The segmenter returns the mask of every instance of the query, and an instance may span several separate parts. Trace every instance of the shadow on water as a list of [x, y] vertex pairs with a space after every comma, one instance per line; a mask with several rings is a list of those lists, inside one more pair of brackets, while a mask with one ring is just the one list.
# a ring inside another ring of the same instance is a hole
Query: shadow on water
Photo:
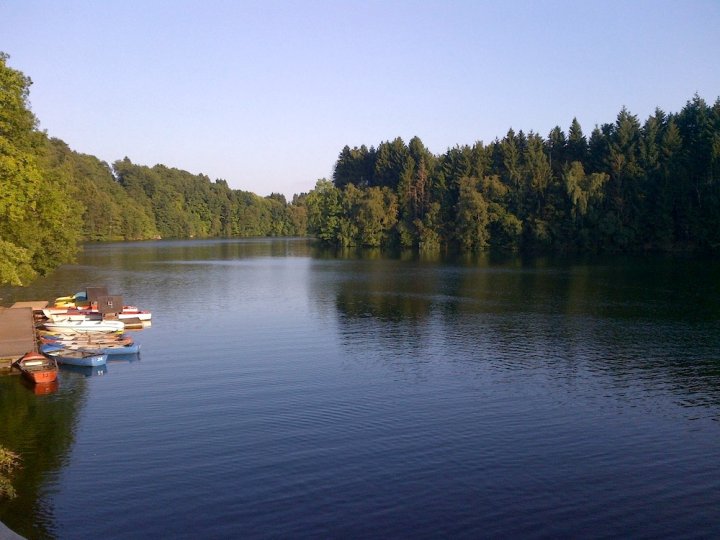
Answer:
[[442, 349], [463, 353], [467, 362], [482, 362], [494, 370], [553, 368], [555, 376], [577, 377], [581, 373], [598, 373], [608, 378], [617, 388], [639, 386], [651, 393], [657, 388], [667, 388], [683, 407], [720, 406], [720, 265], [715, 261], [663, 256], [634, 257], [538, 258], [491, 254], [421, 257], [417, 255], [389, 258], [354, 251], [341, 257], [344, 278], [332, 282], [318, 278], [313, 296], [320, 300], [332, 293], [341, 333], [349, 348], [357, 347], [359, 337], [387, 351], [386, 358], [398, 359], [415, 350], [418, 363], [430, 362], [434, 343], [443, 343]]
[[[207, 538], [322, 536], [460, 536], [570, 537], [591, 530], [606, 538], [658, 524], [644, 535], [688, 535], [717, 507], [716, 435], [720, 406], [720, 263], [680, 257], [547, 258], [510, 255], [366, 250], [324, 251], [302, 239], [169, 241], [89, 245], [77, 261], [26, 289], [0, 288], [2, 306], [18, 300], [49, 299], [101, 284], [158, 315], [158, 324], [143, 337], [143, 359], [110, 360], [103, 373], [63, 371], [56, 392], [37, 396], [14, 377], [0, 377], [0, 443], [23, 456], [23, 467], [13, 480], [20, 497], [0, 503], [0, 519], [27, 538], [184, 536], [200, 530]], [[101, 493], [105, 498], [88, 519], [83, 513]]]
[[69, 457], [74, 440], [77, 418], [85, 400], [84, 377], [61, 375], [60, 381], [54, 391], [48, 394], [41, 392], [37, 394], [33, 386], [22, 384], [20, 376], [0, 376], [0, 444], [21, 456], [21, 467], [13, 474], [12, 483], [17, 493], [16, 499], [0, 501], [0, 520], [17, 533], [27, 538], [53, 538], [57, 536], [54, 513], [48, 484], [59, 476]]

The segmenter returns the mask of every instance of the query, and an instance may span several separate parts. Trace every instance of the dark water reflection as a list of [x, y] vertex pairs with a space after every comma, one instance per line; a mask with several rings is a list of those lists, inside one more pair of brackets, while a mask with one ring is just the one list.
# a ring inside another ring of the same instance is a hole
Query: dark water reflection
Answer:
[[358, 336], [371, 336], [382, 349], [400, 354], [413, 349], [423, 350], [440, 339], [445, 350], [462, 353], [468, 361], [484, 360], [499, 370], [530, 369], [552, 366], [559, 375], [580, 371], [605, 373], [616, 379], [615, 384], [642, 384], [648, 380], [677, 392], [682, 404], [718, 404], [720, 357], [720, 281], [716, 263], [661, 258], [590, 261], [579, 265], [563, 261], [538, 260], [527, 262], [516, 260], [494, 265], [486, 259], [432, 265], [396, 263], [366, 264], [338, 283], [335, 306], [348, 346], [355, 347]]
[[[57, 394], [36, 397], [10, 377], [0, 378], [0, 397], [8, 421], [0, 426], [0, 443], [29, 455], [48, 454], [33, 480], [16, 479], [22, 500], [0, 504], [0, 519], [27, 536], [68, 538], [109, 536], [115, 538], [436, 537], [718, 537], [720, 528], [716, 509], [720, 503], [720, 265], [717, 261], [678, 257], [546, 258], [482, 255], [472, 257], [369, 251], [323, 252], [300, 240], [156, 242], [89, 246], [81, 260], [26, 290], [0, 289], [3, 302], [56, 296], [101, 283], [154, 313], [153, 327], [136, 335], [144, 350], [140, 361], [112, 363], [102, 374], [63, 373]], [[42, 403], [51, 403], [63, 413], [39, 412], [11, 422], [15, 410], [38, 410]], [[24, 434], [28, 430], [52, 434], [48, 445]], [[93, 506], [92, 518], [76, 509]]]
[[[52, 483], [56, 481], [63, 467], [67, 463], [75, 435], [77, 419], [84, 402], [85, 390], [82, 381], [63, 379], [62, 384], [36, 386], [27, 383], [18, 375], [0, 376], [0, 444], [21, 453], [22, 461], [21, 466], [13, 476], [13, 484], [19, 496], [0, 505], [0, 520], [14, 526], [18, 524], [26, 536], [36, 538], [53, 537], [57, 534], [54, 509], [49, 495], [52, 491]], [[45, 393], [47, 386], [51, 391]]]

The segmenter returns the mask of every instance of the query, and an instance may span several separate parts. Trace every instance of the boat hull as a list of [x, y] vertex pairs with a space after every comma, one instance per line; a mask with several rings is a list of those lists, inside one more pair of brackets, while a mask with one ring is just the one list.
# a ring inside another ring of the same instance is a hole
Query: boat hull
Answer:
[[140, 350], [140, 345], [135, 343], [134, 344], [106, 347], [102, 347], [95, 349], [93, 348], [83, 347], [79, 350], [92, 351], [110, 356], [121, 355], [138, 354]]
[[84, 345], [103, 345], [105, 344], [113, 346], [125, 345], [134, 343], [133, 338], [125, 334], [113, 333], [89, 333], [55, 334], [40, 334], [38, 339], [40, 343], [47, 344]]
[[123, 331], [125, 327], [124, 322], [117, 320], [75, 320], [67, 318], [57, 318], [54, 320], [45, 322], [43, 325], [47, 330], [72, 330], [78, 332], [116, 332]]
[[[102, 315], [98, 312], [82, 311], [76, 311], [69, 310], [59, 313], [45, 313], [45, 316], [52, 321], [65, 319], [82, 321], [86, 320], [90, 320], [94, 321], [102, 319]], [[147, 321], [151, 320], [152, 316], [151, 312], [122, 312], [122, 313], [116, 315], [119, 320], [134, 320]], [[43, 310], [44, 312], [48, 312], [50, 310]]]
[[107, 362], [107, 355], [103, 354], [91, 353], [79, 351], [70, 351], [64, 350], [62, 351], [55, 351], [46, 353], [50, 356], [56, 359], [58, 363], [68, 365], [90, 367], [105, 365]]
[[115, 345], [106, 343], [102, 344], [84, 343], [76, 343], [72, 344], [62, 343], [45, 343], [40, 346], [40, 350], [44, 353], [49, 354], [56, 352], [61, 353], [64, 351], [76, 351], [93, 354], [118, 355], [137, 354], [140, 350], [140, 345], [136, 343], [128, 344], [117, 344]]
[[[98, 320], [102, 319], [102, 315], [98, 310], [61, 306], [52, 306], [42, 310], [44, 316], [49, 319], [69, 317], [76, 320]], [[122, 311], [116, 315], [119, 320], [128, 319], [135, 319], [143, 321], [149, 321], [152, 317], [152, 313], [146, 310], [142, 310], [134, 306], [124, 306]]]
[[58, 367], [54, 359], [48, 357], [42, 354], [33, 352], [29, 352], [24, 355], [16, 364], [25, 378], [35, 384], [46, 384], [53, 383], [57, 378]]

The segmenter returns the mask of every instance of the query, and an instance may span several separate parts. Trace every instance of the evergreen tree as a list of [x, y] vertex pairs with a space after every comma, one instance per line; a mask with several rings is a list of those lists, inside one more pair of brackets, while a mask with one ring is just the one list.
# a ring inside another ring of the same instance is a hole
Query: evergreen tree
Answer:
[[569, 149], [567, 140], [565, 134], [559, 126], [555, 126], [549, 134], [546, 144], [548, 152], [548, 158], [554, 175], [559, 176], [564, 167], [567, 163], [569, 159]]
[[384, 142], [377, 146], [374, 168], [373, 180], [372, 185], [383, 187], [388, 187], [391, 189], [396, 190], [403, 172], [407, 170], [409, 163], [410, 156], [409, 151], [401, 138], [399, 136], [391, 142]]
[[574, 161], [583, 162], [587, 159], [588, 144], [587, 140], [583, 133], [580, 125], [576, 118], [573, 119], [568, 132], [567, 149], [565, 163], [566, 164]]
[[374, 177], [375, 159], [375, 152], [369, 150], [363, 145], [359, 148], [350, 149], [349, 146], [345, 146], [341, 152], [335, 165], [333, 176], [333, 181], [336, 187], [341, 188], [351, 183], [359, 187], [367, 187], [371, 185], [375, 185]]

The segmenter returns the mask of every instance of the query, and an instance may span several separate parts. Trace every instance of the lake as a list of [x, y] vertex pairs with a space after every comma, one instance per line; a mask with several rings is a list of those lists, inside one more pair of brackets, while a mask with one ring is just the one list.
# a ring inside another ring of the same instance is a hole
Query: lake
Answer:
[[676, 256], [564, 257], [385, 255], [377, 251], [326, 252], [301, 239], [169, 241], [88, 245], [78, 260], [26, 289], [1, 288], [0, 303], [57, 297], [99, 284], [153, 314], [152, 327], [132, 334], [142, 346], [141, 356], [108, 363], [107, 369], [90, 373], [62, 370], [57, 392], [38, 396], [16, 376], [0, 377], [0, 444], [22, 454], [24, 467], [13, 478], [18, 498], [0, 503], [0, 520], [27, 538], [565, 538], [720, 538], [720, 261]]

